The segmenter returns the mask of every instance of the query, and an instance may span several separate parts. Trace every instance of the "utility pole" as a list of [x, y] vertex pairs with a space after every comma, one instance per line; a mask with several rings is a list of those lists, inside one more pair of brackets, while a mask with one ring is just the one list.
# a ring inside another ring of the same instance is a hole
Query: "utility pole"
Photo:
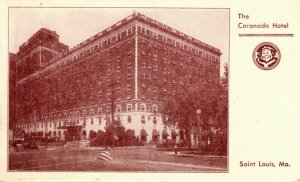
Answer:
[[[112, 142], [113, 142], [112, 145], [113, 147], [114, 145], [115, 136], [114, 138], [115, 135], [115, 126], [114, 117], [115, 103], [114, 104], [115, 100], [115, 93], [114, 89], [115, 85], [114, 80], [113, 78], [111, 85], [112, 92], [111, 97], [111, 120], [113, 129], [112, 136], [113, 134], [112, 138], [113, 139]], [[114, 79], [114, 76], [113, 77]]]
[[196, 111], [197, 115], [197, 121], [198, 119], [197, 123], [197, 127], [198, 133], [197, 131], [198, 135], [198, 150], [201, 151], [201, 110], [199, 109]]
[[111, 82], [110, 86], [111, 90], [111, 116], [112, 132], [112, 143], [113, 141], [112, 145], [114, 148], [115, 132], [115, 123], [114, 119], [115, 109], [115, 87], [116, 83], [115, 79], [116, 69], [116, 65], [117, 63], [112, 61], [112, 69]]

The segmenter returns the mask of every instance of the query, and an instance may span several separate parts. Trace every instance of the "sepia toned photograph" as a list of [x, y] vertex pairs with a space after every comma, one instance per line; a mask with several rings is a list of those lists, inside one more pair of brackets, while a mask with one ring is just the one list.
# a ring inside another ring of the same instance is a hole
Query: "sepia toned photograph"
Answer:
[[142, 172], [198, 172], [227, 173], [229, 153], [228, 130], [229, 30], [229, 9], [171, 8], [19, 8], [10, 7], [8, 12], [9, 64], [9, 90], [8, 155], [7, 167], [9, 172], [69, 171]]

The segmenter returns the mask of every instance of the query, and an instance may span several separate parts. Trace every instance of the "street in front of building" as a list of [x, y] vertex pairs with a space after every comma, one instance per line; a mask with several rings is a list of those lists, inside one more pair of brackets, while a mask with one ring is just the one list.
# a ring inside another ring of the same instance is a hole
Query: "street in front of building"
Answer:
[[[175, 150], [158, 150], [158, 148], [151, 146], [128, 147], [104, 149], [105, 148], [96, 148], [72, 146], [51, 147], [45, 148], [43, 147], [37, 150], [28, 150], [16, 153], [10, 155], [9, 169], [13, 171], [15, 170], [20, 171], [66, 171], [70, 170], [77, 171], [158, 171], [182, 171], [197, 172], [202, 171], [227, 172], [227, 156], [217, 155], [203, 155], [195, 154], [191, 151], [178, 151], [176, 155]], [[112, 160], [104, 160], [100, 159], [101, 151], [109, 150]]]

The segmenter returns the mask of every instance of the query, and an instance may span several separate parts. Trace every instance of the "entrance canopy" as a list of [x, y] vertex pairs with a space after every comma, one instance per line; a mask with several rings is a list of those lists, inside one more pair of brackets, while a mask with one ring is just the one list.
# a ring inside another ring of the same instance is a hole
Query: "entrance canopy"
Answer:
[[83, 127], [81, 126], [61, 126], [56, 129], [65, 129], [70, 130], [75, 129], [79, 130]]

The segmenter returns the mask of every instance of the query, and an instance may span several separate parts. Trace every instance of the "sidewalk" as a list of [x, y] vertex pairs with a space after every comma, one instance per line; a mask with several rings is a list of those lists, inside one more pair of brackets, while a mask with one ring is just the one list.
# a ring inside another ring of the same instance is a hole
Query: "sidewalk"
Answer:
[[210, 155], [205, 155], [201, 154], [203, 155], [190, 154], [186, 154], [179, 152], [178, 151], [176, 155], [174, 151], [172, 152], [164, 152], [164, 154], [173, 156], [184, 157], [208, 157], [212, 158], [210, 157], [221, 158], [227, 158], [227, 156]]

